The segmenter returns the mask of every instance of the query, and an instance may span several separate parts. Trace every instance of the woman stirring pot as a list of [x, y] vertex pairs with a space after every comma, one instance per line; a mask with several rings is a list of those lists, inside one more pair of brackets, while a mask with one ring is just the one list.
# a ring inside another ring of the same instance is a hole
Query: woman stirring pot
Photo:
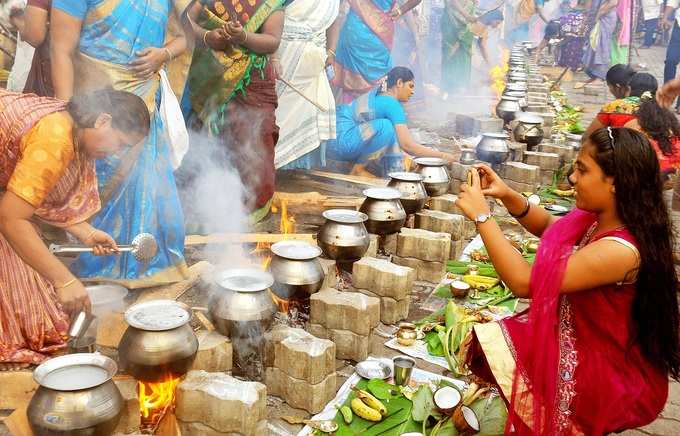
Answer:
[[[555, 218], [510, 189], [488, 166], [479, 165], [472, 175], [472, 186], [463, 186], [457, 204], [469, 218], [477, 222], [479, 232], [499, 276], [518, 297], [531, 298], [531, 309], [499, 322], [478, 325], [466, 342], [468, 366], [478, 376], [498, 386], [510, 409], [508, 428], [514, 427], [517, 434], [603, 434], [638, 427], [652, 422], [663, 409], [668, 393], [668, 377], [680, 379], [680, 353], [677, 281], [673, 265], [669, 216], [663, 199], [658, 160], [645, 135], [626, 128], [602, 128], [586, 138], [570, 178], [576, 192], [576, 209], [563, 218]], [[485, 195], [499, 199], [527, 230], [542, 238], [534, 265], [529, 265], [504, 237], [499, 227], [490, 215]]]

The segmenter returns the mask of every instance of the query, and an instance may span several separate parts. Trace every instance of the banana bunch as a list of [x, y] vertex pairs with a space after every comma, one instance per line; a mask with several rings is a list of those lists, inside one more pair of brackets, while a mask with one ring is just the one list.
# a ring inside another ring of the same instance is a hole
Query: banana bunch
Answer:
[[367, 391], [353, 387], [356, 397], [350, 402], [351, 409], [356, 415], [368, 421], [376, 422], [381, 421], [383, 417], [387, 415], [387, 410], [384, 404], [379, 400]]
[[480, 276], [482, 275], [472, 275], [468, 274], [463, 277], [463, 281], [469, 284], [473, 288], [479, 291], [483, 292], [488, 290], [499, 284], [499, 278]]
[[574, 189], [565, 190], [553, 189], [552, 192], [556, 195], [562, 197], [572, 197], [574, 194]]

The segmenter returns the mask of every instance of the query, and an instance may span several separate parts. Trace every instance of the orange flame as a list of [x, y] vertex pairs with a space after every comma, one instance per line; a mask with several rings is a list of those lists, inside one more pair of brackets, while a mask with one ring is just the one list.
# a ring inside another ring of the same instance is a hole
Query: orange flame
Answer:
[[156, 427], [169, 408], [174, 406], [175, 394], [175, 390], [180, 381], [180, 377], [174, 378], [170, 375], [165, 381], [154, 383], [150, 383], [138, 381], [138, 394], [141, 420], [143, 426]]
[[283, 314], [288, 313], [290, 306], [290, 302], [291, 301], [280, 298], [272, 292], [270, 292], [270, 293], [280, 312], [285, 313]]
[[497, 98], [500, 98], [505, 87], [506, 83], [504, 79], [509, 69], [509, 51], [503, 48], [501, 56], [501, 63], [491, 68], [489, 73], [491, 80], [491, 88], [495, 93]]
[[281, 233], [285, 235], [291, 234], [295, 233], [296, 223], [294, 216], [289, 216], [287, 209], [287, 203], [284, 199], [281, 202], [281, 215], [279, 228]]
[[[285, 200], [281, 200], [280, 207], [280, 211], [281, 214], [279, 226], [280, 231], [283, 235], [287, 235], [295, 233], [296, 222], [294, 216], [288, 214], [287, 203]], [[261, 270], [267, 270], [272, 260], [272, 257], [269, 251], [271, 244], [264, 242], [258, 242], [255, 247], [249, 254], [254, 255], [260, 254], [263, 255], [262, 261], [260, 263]], [[277, 213], [279, 210], [276, 206], [272, 206], [272, 213]], [[284, 240], [289, 239], [284, 236]]]

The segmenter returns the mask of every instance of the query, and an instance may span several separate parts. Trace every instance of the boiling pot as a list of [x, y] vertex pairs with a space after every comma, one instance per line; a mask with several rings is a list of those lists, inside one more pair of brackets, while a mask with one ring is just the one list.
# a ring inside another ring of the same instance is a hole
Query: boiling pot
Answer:
[[521, 109], [519, 102], [519, 98], [511, 97], [506, 97], [502, 96], [499, 102], [496, 107], [496, 113], [500, 119], [501, 118], [507, 123], [511, 122], [515, 117], [515, 113]]
[[537, 145], [542, 141], [544, 134], [542, 127], [543, 120], [541, 117], [534, 115], [525, 113], [521, 113], [516, 116], [517, 124], [513, 130], [513, 134], [516, 141], [527, 144], [527, 147], [530, 149]]
[[446, 194], [448, 192], [450, 181], [450, 177], [447, 168], [447, 162], [441, 158], [424, 157], [413, 160], [416, 164], [415, 172], [423, 176], [423, 183], [429, 196], [438, 196]]
[[398, 190], [401, 194], [400, 200], [407, 214], [414, 214], [423, 209], [428, 196], [427, 192], [423, 183], [424, 178], [421, 174], [408, 172], [394, 172], [389, 174], [390, 180], [387, 186]]
[[386, 235], [396, 233], [403, 227], [407, 216], [400, 200], [401, 194], [398, 190], [391, 188], [370, 188], [363, 191], [366, 198], [359, 209], [369, 217], [365, 224], [368, 232], [379, 235]]
[[137, 379], [147, 382], [159, 382], [164, 380], [170, 375], [177, 377], [186, 373], [192, 365], [198, 349], [198, 341], [189, 323], [192, 315], [189, 307], [174, 300], [152, 300], [133, 305], [125, 313], [125, 319], [129, 326], [121, 339], [118, 350], [121, 368]]
[[303, 295], [308, 296], [316, 292], [321, 288], [325, 275], [322, 267], [318, 259], [322, 252], [319, 247], [303, 241], [281, 241], [272, 245], [270, 249], [273, 255], [270, 268], [274, 280], [272, 291], [279, 297], [288, 301], [293, 295]]
[[476, 154], [478, 159], [496, 165], [506, 161], [510, 153], [507, 142], [509, 138], [507, 134], [503, 133], [483, 133], [481, 139], [476, 148]]
[[113, 434], [122, 414], [124, 401], [120, 392], [111, 378], [117, 373], [117, 364], [111, 359], [99, 354], [81, 353], [61, 356], [48, 360], [36, 368], [33, 374], [34, 379], [39, 385], [28, 406], [27, 415], [29, 423], [34, 435], [68, 435], [75, 436], [108, 435]]
[[364, 223], [368, 220], [368, 215], [354, 210], [336, 209], [332, 209], [323, 212], [322, 216], [327, 220], [321, 227], [317, 235], [317, 242], [326, 257], [341, 262], [350, 262], [358, 260], [366, 253], [370, 243], [370, 238]]

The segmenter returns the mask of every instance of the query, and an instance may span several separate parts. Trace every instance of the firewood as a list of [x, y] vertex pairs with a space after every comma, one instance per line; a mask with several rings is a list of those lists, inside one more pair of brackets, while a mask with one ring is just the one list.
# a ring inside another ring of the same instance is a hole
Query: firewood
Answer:
[[260, 233], [249, 233], [245, 234], [227, 233], [218, 233], [220, 234], [200, 235], [188, 235], [185, 239], [185, 246], [192, 246], [214, 244], [224, 244], [265, 243], [271, 244], [285, 240], [300, 240], [310, 242], [315, 242], [315, 234], [286, 234]]

